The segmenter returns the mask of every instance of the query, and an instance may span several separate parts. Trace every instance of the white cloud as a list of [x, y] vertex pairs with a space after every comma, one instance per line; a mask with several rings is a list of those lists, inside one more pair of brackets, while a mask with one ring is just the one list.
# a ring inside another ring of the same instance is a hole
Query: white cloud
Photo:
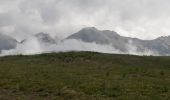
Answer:
[[18, 44], [16, 48], [15, 49], [7, 50], [3, 50], [1, 54], [1, 56], [10, 55], [16, 55], [20, 54], [27, 55], [38, 54], [48, 52], [59, 52], [76, 51], [92, 51], [106, 53], [121, 53], [120, 51], [115, 49], [110, 45], [101, 45], [94, 43], [88, 43], [77, 40], [72, 39], [63, 41], [58, 43], [59, 44], [46, 44], [39, 42], [36, 38], [32, 37], [28, 39], [28, 40], [21, 44]]
[[159, 55], [154, 52], [154, 51], [149, 50], [145, 49], [147, 50], [141, 52], [137, 50], [137, 47], [136, 47], [130, 42], [126, 44], [127, 52], [122, 52], [119, 50], [114, 48], [111, 44], [105, 45], [97, 44], [93, 42], [93, 43], [84, 42], [80, 40], [70, 39], [62, 41], [60, 41], [56, 44], [44, 43], [37, 40], [37, 38], [33, 37], [31, 37], [29, 38], [21, 44], [18, 44], [16, 48], [15, 49], [7, 50], [3, 50], [0, 55], [0, 56], [13, 55], [21, 55], [19, 54], [25, 55], [29, 55], [45, 53], [54, 52], [60, 52], [77, 51], [91, 51], [104, 53], [119, 54], [125, 54], [142, 55]]

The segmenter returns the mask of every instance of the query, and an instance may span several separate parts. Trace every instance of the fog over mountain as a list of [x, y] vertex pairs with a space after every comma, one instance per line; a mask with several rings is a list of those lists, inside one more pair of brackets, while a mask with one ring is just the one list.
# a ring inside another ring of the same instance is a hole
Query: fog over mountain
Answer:
[[[2, 50], [1, 55], [8, 55], [25, 54], [23, 55], [36, 54], [52, 52], [56, 52], [77, 51], [91, 51], [107, 53], [125, 54], [144, 55], [154, 55], [156, 56], [161, 55], [166, 56], [170, 55], [170, 36], [162, 37], [156, 38], [158, 39], [148, 40], [143, 40], [135, 38], [121, 36], [117, 33], [113, 31], [105, 30], [98, 30], [97, 28], [93, 27], [86, 27], [88, 28], [84, 28], [77, 32], [71, 35], [64, 39], [60, 39], [56, 37], [54, 38], [49, 35], [46, 33], [41, 32], [23, 40], [24, 41], [18, 42], [12, 42], [15, 40], [11, 38], [8, 37], [5, 41], [7, 47], [10, 43], [15, 43], [9, 48], [5, 48], [4, 44], [1, 48]], [[4, 38], [0, 38], [0, 41], [4, 41]]]
[[85, 28], [79, 31], [79, 32], [72, 35], [67, 38], [68, 39], [76, 39], [81, 40], [85, 42], [94, 42], [98, 44], [104, 45], [108, 45], [109, 44], [115, 48], [115, 49], [119, 50], [124, 53], [128, 53], [133, 54], [136, 52], [136, 54], [142, 54], [147, 55], [145, 54], [162, 55], [169, 55], [170, 53], [170, 36], [162, 37], [156, 38], [158, 39], [148, 40], [143, 40], [136, 38], [127, 37], [121, 36], [117, 33], [113, 31], [106, 30], [102, 31], [100, 31], [93, 27], [94, 28]]

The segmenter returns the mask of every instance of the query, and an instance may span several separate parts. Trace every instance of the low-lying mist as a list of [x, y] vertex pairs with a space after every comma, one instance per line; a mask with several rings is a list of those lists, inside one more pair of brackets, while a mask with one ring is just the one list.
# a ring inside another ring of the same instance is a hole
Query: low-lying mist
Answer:
[[123, 52], [118, 49], [116, 49], [110, 44], [106, 45], [98, 44], [94, 42], [92, 43], [84, 42], [80, 40], [72, 39], [58, 41], [57, 43], [48, 43], [40, 42], [37, 38], [33, 37], [26, 39], [28, 40], [22, 43], [18, 43], [15, 49], [6, 50], [2, 50], [1, 54], [0, 54], [1, 56], [14, 55], [31, 55], [44, 53], [57, 52], [61, 52], [78, 51], [91, 51], [104, 53], [119, 54], [124, 54], [141, 55], [154, 55], [154, 52], [147, 50], [143, 52], [139, 52], [135, 46], [130, 43], [126, 43], [128, 44], [126, 45], [128, 50], [127, 52]]

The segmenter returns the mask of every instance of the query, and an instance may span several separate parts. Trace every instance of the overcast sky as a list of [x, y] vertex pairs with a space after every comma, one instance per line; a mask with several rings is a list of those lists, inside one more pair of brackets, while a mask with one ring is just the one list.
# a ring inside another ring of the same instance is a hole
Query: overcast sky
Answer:
[[160, 36], [170, 35], [170, 0], [0, 0], [0, 33], [7, 34], [13, 37], [18, 39], [22, 39], [36, 33], [41, 32], [47, 32], [54, 36], [65, 37], [79, 30], [84, 27], [90, 27], [94, 26], [101, 30], [105, 29], [108, 30], [113, 30], [117, 32], [121, 35], [126, 36], [136, 37], [144, 39], [151, 39]]

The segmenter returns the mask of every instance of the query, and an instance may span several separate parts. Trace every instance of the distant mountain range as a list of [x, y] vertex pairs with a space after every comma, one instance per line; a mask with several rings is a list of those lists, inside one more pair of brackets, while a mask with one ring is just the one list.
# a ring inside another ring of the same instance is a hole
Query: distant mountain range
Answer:
[[[129, 50], [130, 49], [134, 50], [137, 52], [152, 52], [153, 54], [166, 56], [169, 55], [170, 55], [170, 36], [164, 37], [160, 37], [156, 39], [152, 40], [143, 40], [136, 38], [127, 37], [121, 36], [117, 33], [113, 31], [105, 30], [102, 31], [97, 29], [94, 27], [86, 27], [88, 28], [84, 28], [78, 32], [71, 35], [64, 39], [59, 42], [62, 42], [68, 40], [73, 39], [81, 41], [88, 43], [95, 43], [101, 45], [110, 45], [116, 49], [124, 53], [130, 53]], [[14, 39], [8, 36], [1, 34], [0, 35], [0, 51], [3, 50], [15, 49], [17, 44], [21, 44], [27, 41], [27, 39], [25, 39], [21, 42], [18, 42]], [[42, 33], [44, 32], [33, 35], [32, 37], [37, 39], [41, 44], [57, 44], [59, 40], [57, 38], [53, 38], [46, 33]]]
[[102, 44], [104, 45], [109, 44], [113, 46], [114, 48], [126, 53], [127, 51], [128, 53], [129, 49], [134, 49], [135, 47], [136, 52], [153, 52], [154, 54], [161, 55], [170, 55], [170, 36], [166, 37], [160, 37], [156, 39], [152, 40], [143, 40], [136, 38], [127, 37], [121, 36], [117, 33], [113, 31], [105, 30], [101, 31], [97, 29], [94, 27], [87, 27], [89, 28], [85, 28], [74, 34], [66, 38], [69, 39], [76, 39], [81, 40], [85, 42], [94, 42], [98, 44]]

